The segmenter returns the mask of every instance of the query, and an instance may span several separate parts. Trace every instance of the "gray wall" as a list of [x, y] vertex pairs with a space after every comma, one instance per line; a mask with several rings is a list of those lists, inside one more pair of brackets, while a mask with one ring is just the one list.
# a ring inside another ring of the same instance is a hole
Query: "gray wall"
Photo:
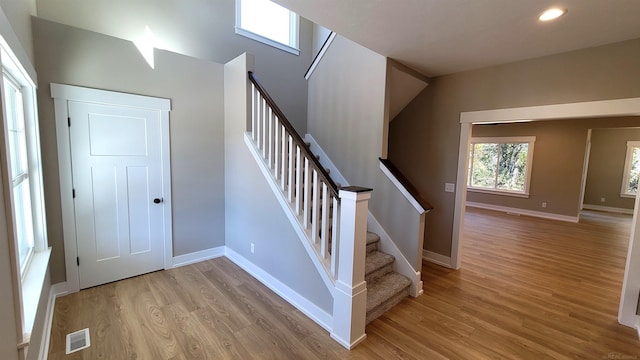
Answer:
[[[626, 141], [640, 141], [640, 128], [624, 128], [622, 129], [593, 129], [591, 137], [591, 147], [584, 199], [584, 204], [633, 210], [636, 198], [620, 197], [627, 148]], [[605, 198], [605, 202], [601, 202], [601, 198]], [[637, 122], [640, 126], [640, 117]]]
[[294, 55], [236, 34], [234, 30], [235, 22], [235, 0], [192, 0], [186, 1], [164, 0], [67, 0], [63, 1], [37, 0], [38, 17], [132, 41], [141, 37], [144, 32], [145, 26], [149, 27], [166, 50], [223, 64], [245, 52], [254, 53], [256, 60], [256, 74], [282, 109], [285, 114], [300, 133], [306, 133], [307, 93], [307, 85], [303, 76], [311, 62], [312, 42], [312, 23], [302, 17], [300, 21], [300, 56]]
[[34, 56], [31, 25], [31, 15], [36, 15], [36, 0], [0, 0], [0, 6], [9, 21], [13, 31], [22, 45], [26, 54], [32, 63], [34, 63]]
[[[640, 125], [640, 117], [622, 117], [618, 118], [590, 119], [577, 119], [558, 121], [541, 121], [522, 123], [491, 125], [473, 125], [472, 133], [474, 137], [537, 136], [534, 148], [529, 198], [524, 198], [467, 191], [467, 201], [576, 217], [578, 215], [588, 129], [594, 129], [594, 134], [604, 127]], [[619, 195], [626, 142], [623, 142], [622, 158], [615, 193]], [[609, 158], [609, 163], [615, 163], [617, 154], [609, 154], [609, 149], [601, 149], [605, 158]], [[614, 174], [606, 172], [604, 176], [608, 179], [613, 179]], [[542, 202], [547, 202], [547, 208], [542, 208]], [[626, 130], [617, 130], [617, 132], [626, 132]]]
[[49, 83], [59, 83], [167, 98], [171, 99], [172, 109], [170, 113], [171, 170], [173, 209], [173, 250], [175, 256], [224, 245], [223, 88], [223, 65], [164, 51], [155, 51], [156, 69], [150, 69], [131, 42], [116, 38], [40, 19], [34, 17], [34, 32], [37, 66], [41, 86], [38, 94], [43, 154], [49, 241], [53, 247], [51, 275], [53, 283], [65, 281], [65, 274], [55, 122]]
[[350, 185], [369, 187], [374, 189], [369, 205], [370, 210], [410, 263], [416, 267], [421, 257], [421, 250], [418, 246], [421, 217], [399, 191], [381, 171], [379, 165], [379, 158], [382, 154], [388, 111], [385, 107], [387, 59], [383, 56], [361, 46], [341, 36], [337, 36], [309, 80], [309, 101], [308, 130]]
[[455, 199], [454, 193], [444, 193], [444, 182], [456, 183], [460, 128], [460, 112], [470, 111], [623, 98], [640, 97], [640, 64], [637, 60], [640, 56], [640, 39], [514, 63], [434, 78], [426, 89], [391, 123], [389, 157], [435, 208], [429, 215], [425, 245], [427, 249], [446, 256], [450, 255]]
[[[239, 254], [258, 267], [262, 269], [329, 314], [333, 312], [333, 297], [320, 276], [269, 185], [243, 140], [246, 129], [246, 100], [246, 88], [241, 87], [248, 81], [245, 73], [246, 63], [243, 55], [225, 66], [225, 151], [225, 184], [226, 246]], [[255, 253], [251, 253], [251, 243], [255, 244]]]

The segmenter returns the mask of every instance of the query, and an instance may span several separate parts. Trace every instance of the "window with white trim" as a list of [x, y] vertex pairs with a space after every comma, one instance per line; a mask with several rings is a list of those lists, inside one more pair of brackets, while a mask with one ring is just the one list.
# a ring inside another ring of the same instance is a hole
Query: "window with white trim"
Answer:
[[471, 191], [499, 193], [507, 195], [520, 196], [529, 196], [529, 190], [535, 137], [505, 137], [503, 138], [473, 138], [470, 145], [469, 164], [469, 171], [467, 187]]
[[236, 33], [252, 39], [291, 53], [299, 56], [299, 16], [295, 13], [269, 0], [236, 0], [236, 25], [235, 29]]
[[27, 343], [31, 333], [45, 280], [51, 251], [47, 243], [41, 156], [37, 110], [36, 85], [35, 71], [22, 51], [20, 59], [8, 44], [3, 33], [0, 37], [0, 58], [2, 74], [1, 90], [2, 112], [2, 125], [0, 129], [0, 143], [2, 147], [0, 164], [2, 177], [0, 182], [5, 203], [11, 206], [7, 208], [6, 221], [9, 229], [11, 266], [15, 271], [16, 282], [13, 290], [20, 300], [18, 328], [22, 335], [18, 340], [20, 344]]
[[640, 141], [627, 141], [627, 147], [621, 192], [621, 197], [636, 197], [638, 190], [640, 171]]
[[34, 234], [30, 179], [27, 148], [27, 136], [24, 112], [24, 104], [21, 86], [8, 72], [3, 71], [4, 99], [3, 103], [5, 110], [8, 145], [10, 176], [13, 198], [13, 209], [14, 223], [17, 240], [18, 258], [21, 276], [26, 271], [34, 249]]

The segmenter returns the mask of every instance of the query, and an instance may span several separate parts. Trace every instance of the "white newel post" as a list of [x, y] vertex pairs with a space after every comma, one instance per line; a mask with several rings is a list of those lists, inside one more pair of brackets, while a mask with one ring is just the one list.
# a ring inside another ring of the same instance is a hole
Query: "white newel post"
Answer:
[[341, 201], [340, 211], [339, 238], [337, 250], [337, 264], [336, 285], [334, 294], [332, 338], [339, 342], [344, 346], [350, 349], [366, 338], [365, 330], [366, 318], [367, 291], [364, 276], [366, 249], [367, 219], [368, 211], [368, 201], [371, 197], [372, 189], [352, 186], [340, 189], [339, 194]]

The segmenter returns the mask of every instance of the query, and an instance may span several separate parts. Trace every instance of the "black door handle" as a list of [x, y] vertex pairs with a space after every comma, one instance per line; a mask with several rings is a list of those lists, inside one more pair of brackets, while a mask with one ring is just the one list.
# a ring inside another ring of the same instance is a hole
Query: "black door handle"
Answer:
[[156, 204], [158, 204], [164, 201], [163, 200], [162, 198], [156, 198], [152, 201]]

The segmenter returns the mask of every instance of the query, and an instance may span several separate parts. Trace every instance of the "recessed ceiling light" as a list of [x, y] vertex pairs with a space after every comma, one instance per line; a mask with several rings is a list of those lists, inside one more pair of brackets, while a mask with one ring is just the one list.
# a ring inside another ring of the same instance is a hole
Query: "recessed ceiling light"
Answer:
[[554, 7], [555, 8], [550, 8], [544, 11], [538, 18], [539, 20], [544, 22], [546, 21], [550, 21], [558, 18], [562, 16], [567, 13], [567, 9]]

